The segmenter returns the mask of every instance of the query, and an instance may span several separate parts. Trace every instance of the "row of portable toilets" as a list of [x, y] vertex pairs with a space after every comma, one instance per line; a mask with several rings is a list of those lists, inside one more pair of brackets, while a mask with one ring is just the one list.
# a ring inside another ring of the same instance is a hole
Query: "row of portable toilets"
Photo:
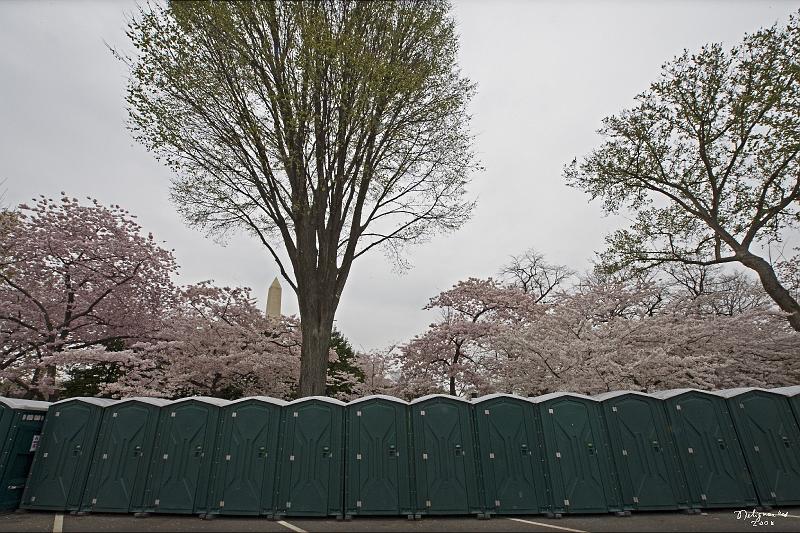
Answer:
[[684, 389], [648, 394], [626, 391], [590, 396], [561, 392], [532, 398], [495, 394], [471, 400], [436, 394], [408, 402], [388, 396], [372, 396], [346, 403], [323, 397], [310, 397], [287, 403], [264, 396], [231, 401], [196, 396], [174, 401], [146, 398], [118, 400], [75, 398], [49, 404], [2, 399], [0, 430], [4, 436], [0, 469], [0, 499], [7, 510], [20, 502], [23, 509], [84, 512], [180, 513], [206, 515], [316, 516], [473, 514], [483, 517], [499, 514], [619, 513], [637, 510], [770, 507], [800, 504], [800, 386], [777, 389], [735, 389], [713, 392]]

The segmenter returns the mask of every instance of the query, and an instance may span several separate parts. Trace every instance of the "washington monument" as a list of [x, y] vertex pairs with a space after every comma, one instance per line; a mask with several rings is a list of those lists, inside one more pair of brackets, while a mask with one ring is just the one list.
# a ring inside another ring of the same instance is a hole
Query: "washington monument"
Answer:
[[270, 318], [276, 318], [281, 316], [281, 301], [282, 289], [277, 277], [276, 277], [268, 289], [266, 308], [266, 315]]

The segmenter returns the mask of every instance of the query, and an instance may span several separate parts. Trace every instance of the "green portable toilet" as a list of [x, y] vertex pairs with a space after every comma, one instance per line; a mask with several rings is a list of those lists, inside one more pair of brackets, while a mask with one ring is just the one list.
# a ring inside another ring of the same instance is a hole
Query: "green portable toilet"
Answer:
[[220, 409], [229, 404], [228, 400], [208, 397], [194, 396], [173, 401], [161, 407], [156, 439], [145, 491], [144, 512], [187, 514], [205, 514], [209, 490], [209, 483]]
[[691, 506], [696, 508], [729, 507], [743, 509], [757, 504], [753, 486], [725, 399], [716, 393], [690, 389], [676, 389], [651, 393], [655, 397], [663, 400], [681, 464], [685, 473]]
[[480, 483], [476, 466], [477, 458], [474, 429], [469, 401], [458, 397], [439, 394], [433, 394], [416, 399], [410, 402], [415, 470], [416, 514], [444, 515], [449, 514], [475, 514], [483, 518], [484, 512], [480, 499]]
[[548, 470], [552, 488], [552, 510], [557, 515], [564, 513], [584, 513], [623, 512], [619, 496], [619, 492], [600, 404], [591, 397], [575, 393], [558, 392], [527, 399], [538, 406], [543, 432], [545, 464]]
[[768, 389], [772, 392], [785, 396], [788, 400], [796, 421], [800, 426], [800, 385], [793, 385], [795, 386], [790, 386]]
[[276, 514], [280, 516], [343, 516], [343, 416], [345, 403], [335, 399], [321, 396], [310, 396], [290, 402], [283, 407], [283, 425], [276, 506]]
[[483, 501], [487, 514], [532, 514], [549, 513], [550, 492], [548, 476], [544, 467], [542, 435], [536, 407], [524, 398], [507, 394], [491, 394], [472, 400], [478, 438], [479, 460], [484, 488]]
[[124, 513], [142, 511], [144, 504], [144, 493], [148, 470], [151, 461], [161, 407], [171, 402], [163, 399], [142, 397], [133, 397], [116, 402], [105, 408], [90, 470], [83, 496], [81, 512], [113, 512]]
[[263, 396], [257, 396], [235, 400], [220, 409], [221, 416], [211, 479], [210, 501], [208, 505], [208, 514], [253, 515], [266, 515], [271, 517], [274, 513], [274, 492], [282, 407], [286, 401]]
[[398, 398], [382, 395], [374, 395], [356, 399], [346, 405], [346, 470], [345, 515], [406, 515], [413, 518], [413, 507], [411, 497], [411, 462], [408, 415], [408, 403]]
[[54, 403], [49, 407], [38, 448], [35, 454], [27, 484], [23, 496], [21, 507], [27, 509], [64, 511], [77, 511], [80, 506], [83, 492], [87, 479], [104, 409], [115, 400], [83, 397], [75, 397]]
[[644, 393], [633, 391], [615, 391], [592, 396], [601, 403], [609, 434], [612, 455], [621, 489], [622, 506], [626, 510], [664, 510], [689, 508], [688, 495], [685, 478], [678, 461], [677, 450], [670, 434], [662, 401]]
[[52, 404], [45, 402], [0, 397], [0, 511], [15, 510], [20, 502], [33, 459], [34, 453], [38, 446], [47, 408]]
[[800, 504], [800, 431], [786, 396], [768, 390], [753, 388], [738, 388], [719, 391], [719, 394], [727, 399], [729, 410], [760, 502], [763, 506], [796, 505]]

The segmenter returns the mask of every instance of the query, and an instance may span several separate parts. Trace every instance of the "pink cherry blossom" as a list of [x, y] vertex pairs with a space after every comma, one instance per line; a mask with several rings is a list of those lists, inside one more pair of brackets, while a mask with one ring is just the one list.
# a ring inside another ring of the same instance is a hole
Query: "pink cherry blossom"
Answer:
[[190, 395], [202, 395], [231, 398], [253, 395], [268, 395], [280, 398], [289, 398], [298, 383], [301, 339], [298, 320], [294, 317], [266, 318], [256, 306], [249, 289], [214, 286], [210, 281], [181, 288], [176, 308], [165, 319], [160, 339], [136, 344], [122, 352], [108, 352], [100, 349], [86, 350], [79, 354], [72, 354], [73, 360], [78, 356], [85, 363], [96, 361], [113, 362], [125, 369], [121, 379], [104, 387], [104, 392], [113, 396], [155, 396], [175, 398]]
[[[800, 382], [800, 336], [788, 327], [784, 316], [762, 300], [748, 295], [730, 295], [730, 291], [693, 295], [655, 281], [602, 279], [587, 275], [570, 289], [551, 293], [547, 301], [490, 280], [467, 279], [432, 299], [427, 308], [441, 308], [443, 318], [399, 348], [392, 359], [401, 371], [396, 390], [407, 398], [433, 392], [448, 392], [452, 394], [506, 392], [524, 395], [560, 391], [591, 393], [622, 389], [648, 391], [679, 387], [714, 389], [738, 386], [775, 386]], [[750, 301], [747, 306], [729, 306], [731, 301]], [[738, 284], [739, 290], [750, 291], [748, 284]]]
[[159, 245], [151, 235], [142, 235], [141, 228], [130, 214], [117, 206], [104, 207], [95, 200], [84, 206], [77, 199], [64, 196], [58, 201], [41, 197], [30, 206], [24, 204], [0, 217], [0, 377], [5, 393], [25, 394], [30, 397], [52, 398], [56, 392], [59, 369], [53, 357], [64, 352], [117, 342], [130, 343], [148, 338], [161, 329], [163, 310], [171, 306], [176, 293], [170, 277], [177, 269], [172, 253]]

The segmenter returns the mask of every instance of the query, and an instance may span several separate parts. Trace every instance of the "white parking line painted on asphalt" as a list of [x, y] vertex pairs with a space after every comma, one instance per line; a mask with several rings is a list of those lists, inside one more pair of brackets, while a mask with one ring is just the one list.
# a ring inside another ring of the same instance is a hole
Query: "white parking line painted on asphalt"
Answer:
[[57, 514], [54, 516], [54, 520], [52, 532], [55, 533], [62, 533], [63, 529], [63, 521], [64, 517], [63, 514]]
[[282, 520], [275, 522], [297, 533], [309, 533], [299, 527]]
[[533, 521], [516, 518], [506, 518], [510, 520], [539, 526], [577, 533], [588, 533], [587, 531], [569, 528], [566, 527], [547, 524]]

